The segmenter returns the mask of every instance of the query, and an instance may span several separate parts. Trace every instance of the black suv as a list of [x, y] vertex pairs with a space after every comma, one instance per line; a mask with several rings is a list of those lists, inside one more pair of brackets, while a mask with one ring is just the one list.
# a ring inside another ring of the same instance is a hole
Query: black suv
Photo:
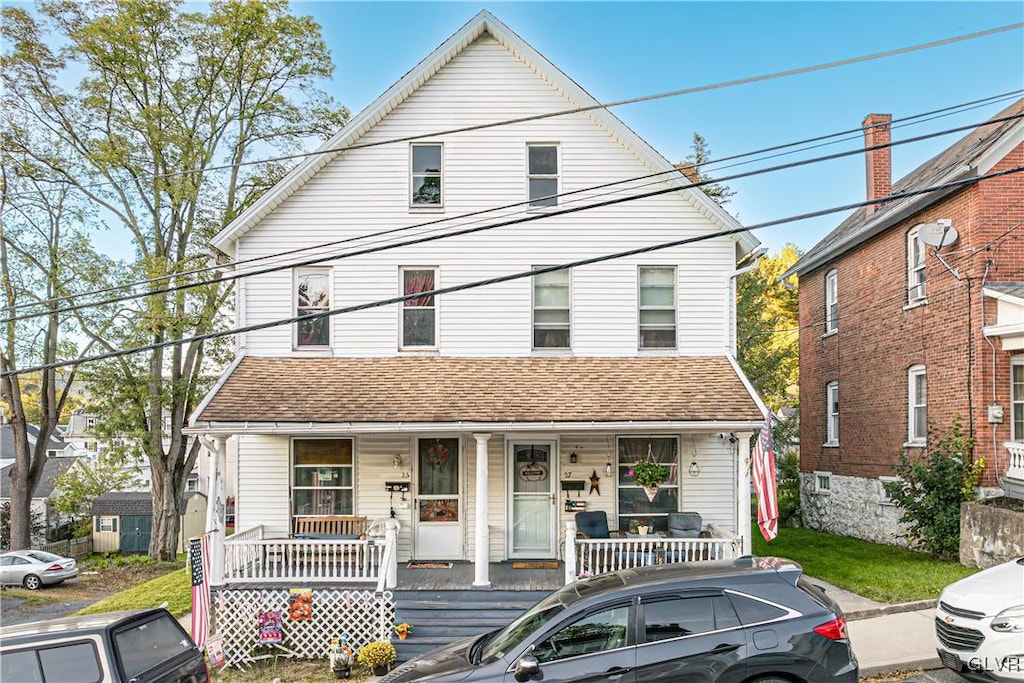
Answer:
[[546, 597], [503, 629], [455, 643], [403, 664], [384, 678], [384, 682], [430, 681], [434, 683], [461, 681], [500, 683], [591, 681], [613, 680], [617, 683], [675, 682], [842, 682], [857, 683], [858, 671], [841, 610], [823, 591], [803, 579], [801, 566], [786, 559], [747, 557], [733, 561], [693, 564], [679, 563], [625, 570], [577, 581]]
[[114, 612], [29, 623], [0, 629], [0, 670], [6, 683], [208, 683], [209, 675], [202, 652], [172, 615], [165, 609]]

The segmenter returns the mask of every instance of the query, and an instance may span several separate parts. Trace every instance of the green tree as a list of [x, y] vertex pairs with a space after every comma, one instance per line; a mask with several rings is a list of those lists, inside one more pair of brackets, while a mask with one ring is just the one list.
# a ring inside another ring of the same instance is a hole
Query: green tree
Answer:
[[[710, 147], [705, 138], [698, 133], [694, 131], [691, 146], [691, 152], [679, 167], [690, 179], [696, 182], [704, 182], [709, 181], [713, 178], [701, 169], [705, 164], [712, 160]], [[721, 206], [727, 204], [736, 193], [726, 185], [719, 183], [708, 183], [700, 188], [704, 193]]]
[[99, 496], [112, 491], [128, 490], [137, 487], [141, 480], [140, 471], [134, 459], [112, 454], [104, 453], [104, 457], [94, 460], [81, 459], [57, 478], [55, 484], [55, 494], [51, 499], [54, 506], [58, 511], [66, 515], [80, 517], [91, 515], [92, 503]]
[[[161, 293], [166, 284], [196, 284], [195, 269], [215, 265], [204, 244], [280, 176], [280, 164], [238, 165], [273, 152], [295, 151], [312, 136], [324, 139], [342, 127], [349, 113], [332, 102], [317, 86], [334, 71], [316, 22], [292, 14], [284, 0], [217, 0], [204, 12], [185, 12], [183, 2], [156, 0], [101, 0], [85, 4], [46, 0], [34, 15], [20, 8], [3, 8], [5, 106], [12, 107], [71, 150], [72, 155], [53, 159], [24, 144], [19, 151], [50, 167], [130, 237], [136, 256], [126, 277], [147, 282], [141, 298], [114, 309], [101, 327], [79, 317], [83, 332], [100, 347], [110, 351], [206, 333], [225, 323], [230, 287], [214, 284]], [[105, 430], [141, 444], [153, 473], [153, 531], [150, 556], [174, 560], [185, 480], [198, 454], [198, 443], [182, 434], [185, 422], [230, 352], [227, 344], [195, 343], [161, 348], [87, 368]], [[73, 79], [81, 84], [73, 92], [60, 87]], [[234, 165], [225, 173], [211, 170], [226, 161]]]

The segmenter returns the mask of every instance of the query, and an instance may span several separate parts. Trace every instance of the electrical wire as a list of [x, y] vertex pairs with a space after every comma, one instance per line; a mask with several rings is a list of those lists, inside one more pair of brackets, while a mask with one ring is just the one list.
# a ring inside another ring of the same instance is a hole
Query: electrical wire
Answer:
[[106, 360], [138, 353], [303, 322], [307, 322], [358, 311], [381, 307], [410, 300], [443, 295], [563, 270], [585, 266], [691, 244], [711, 239], [846, 211], [872, 205], [881, 205], [915, 196], [961, 187], [1024, 171], [1024, 165], [1009, 169], [892, 195], [886, 197], [837, 206], [764, 222], [745, 227], [734, 228], [562, 263], [446, 287], [387, 298], [337, 309], [333, 309], [281, 319], [134, 347], [81, 358], [44, 364], [22, 369], [0, 371], [0, 378]]

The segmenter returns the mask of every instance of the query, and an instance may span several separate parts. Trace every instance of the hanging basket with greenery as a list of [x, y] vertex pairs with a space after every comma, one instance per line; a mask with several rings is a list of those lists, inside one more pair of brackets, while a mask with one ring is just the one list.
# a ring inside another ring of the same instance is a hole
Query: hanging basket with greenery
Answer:
[[669, 466], [649, 460], [637, 463], [632, 468], [632, 474], [634, 482], [643, 488], [650, 502], [653, 502], [662, 483], [668, 480], [670, 473]]

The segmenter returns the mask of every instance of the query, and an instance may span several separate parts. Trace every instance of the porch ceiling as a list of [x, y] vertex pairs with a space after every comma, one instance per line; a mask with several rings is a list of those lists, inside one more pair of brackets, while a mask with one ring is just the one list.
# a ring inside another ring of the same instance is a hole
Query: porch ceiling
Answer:
[[751, 393], [726, 356], [709, 357], [601, 358], [466, 358], [429, 357], [331, 358], [302, 359], [245, 357], [193, 417], [192, 424], [219, 422], [369, 423], [418, 422], [422, 423], [599, 422], [757, 422], [764, 419]]

